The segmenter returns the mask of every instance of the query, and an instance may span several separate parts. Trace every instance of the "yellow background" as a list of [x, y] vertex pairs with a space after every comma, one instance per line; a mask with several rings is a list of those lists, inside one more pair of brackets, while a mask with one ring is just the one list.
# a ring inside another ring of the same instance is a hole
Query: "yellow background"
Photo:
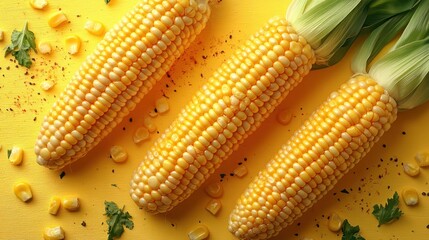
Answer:
[[[164, 94], [169, 97], [170, 111], [153, 119], [159, 131], [163, 131], [210, 74], [251, 34], [274, 15], [284, 15], [289, 2], [284, 0], [245, 1], [231, 0], [213, 0], [212, 15], [207, 27], [170, 72], [171, 78], [164, 77], [151, 92], [137, 107], [129, 117], [134, 120], [125, 119], [115, 131], [83, 159], [64, 170], [66, 175], [60, 180], [60, 171], [51, 171], [36, 164], [33, 146], [43, 117], [85, 57], [100, 39], [87, 33], [83, 28], [85, 21], [89, 19], [101, 21], [109, 28], [127, 11], [133, 7], [138, 0], [114, 0], [107, 6], [103, 0], [78, 1], [50, 0], [48, 8], [43, 11], [32, 10], [27, 0], [9, 0], [0, 2], [0, 28], [6, 32], [6, 39], [0, 43], [0, 48], [4, 49], [9, 43], [12, 29], [20, 30], [27, 20], [38, 41], [46, 40], [52, 43], [54, 51], [48, 56], [30, 53], [36, 59], [31, 70], [20, 67], [8, 57], [0, 59], [0, 149], [0, 239], [41, 239], [44, 227], [60, 225], [66, 230], [66, 239], [107, 239], [107, 231], [104, 214], [104, 201], [114, 201], [127, 209], [133, 217], [135, 228], [131, 231], [126, 229], [122, 239], [162, 240], [167, 239], [187, 239], [187, 233], [195, 224], [204, 223], [210, 230], [210, 240], [235, 239], [226, 229], [228, 216], [237, 198], [257, 172], [287, 139], [292, 133], [326, 97], [350, 76], [350, 54], [339, 64], [329, 69], [313, 71], [297, 89], [282, 103], [279, 109], [289, 109], [293, 114], [292, 122], [288, 126], [280, 125], [276, 120], [277, 111], [240, 147], [207, 182], [220, 181], [219, 173], [229, 174], [241, 161], [250, 171], [243, 179], [227, 176], [222, 183], [224, 194], [222, 198], [223, 208], [217, 216], [213, 216], [203, 208], [210, 198], [201, 189], [168, 214], [153, 216], [138, 209], [128, 195], [128, 186], [133, 170], [137, 167], [145, 152], [159, 134], [152, 134], [150, 141], [137, 145], [133, 143], [132, 136], [135, 129], [143, 124], [143, 117], [153, 108], [155, 100]], [[367, 239], [429, 239], [429, 197], [421, 196], [422, 191], [429, 194], [429, 169], [423, 169], [418, 177], [412, 178], [403, 173], [401, 163], [413, 160], [414, 153], [421, 150], [429, 150], [429, 104], [411, 111], [399, 114], [397, 122], [372, 150], [370, 154], [344, 178], [330, 193], [294, 224], [274, 239], [301, 239], [308, 236], [317, 239], [341, 239], [341, 235], [327, 230], [327, 218], [334, 210], [353, 225], [360, 225], [362, 235]], [[400, 192], [404, 186], [414, 186], [420, 194], [420, 204], [415, 207], [406, 207], [401, 201], [401, 207], [405, 214], [399, 221], [379, 227], [371, 213], [373, 204], [382, 203], [396, 191]], [[68, 212], [62, 209], [56, 217], [47, 213], [49, 198], [55, 196], [77, 195], [81, 200], [81, 209], [77, 212]], [[29, 203], [20, 202], [13, 193], [13, 184], [22, 180], [31, 184], [35, 198]], [[71, 33], [80, 35], [84, 42], [79, 56], [69, 56], [64, 49], [64, 38]], [[71, 21], [55, 30], [46, 25], [49, 14], [61, 8]], [[129, 160], [123, 164], [115, 164], [109, 158], [109, 148], [114, 145], [122, 145], [129, 153]], [[7, 150], [15, 145], [25, 150], [23, 165], [13, 166], [7, 161]], [[39, 84], [46, 79], [56, 82], [54, 89], [49, 92], [42, 91]], [[80, 225], [84, 220], [86, 227]], [[350, 194], [343, 193], [345, 188]]]

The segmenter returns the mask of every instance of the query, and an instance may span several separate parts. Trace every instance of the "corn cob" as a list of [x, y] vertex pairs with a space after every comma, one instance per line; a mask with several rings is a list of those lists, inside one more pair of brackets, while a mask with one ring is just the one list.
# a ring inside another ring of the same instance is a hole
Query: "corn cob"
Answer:
[[239, 199], [237, 204], [230, 216], [229, 229], [234, 235], [241, 239], [266, 239], [278, 234], [280, 230], [290, 224], [300, 216], [331, 189], [339, 179], [364, 157], [371, 148], [390, 127], [397, 117], [397, 106], [395, 101], [384, 88], [367, 75], [356, 75], [335, 92], [321, 105], [292, 137], [251, 183]]
[[35, 147], [38, 163], [52, 169], [59, 169], [71, 163], [84, 156], [106, 136], [136, 105], [152, 87], [169, 69], [177, 58], [181, 55], [205, 26], [210, 14], [208, 0], [142, 0], [129, 12], [108, 32], [92, 54], [83, 63], [49, 113], [44, 119]]
[[139, 206], [152, 213], [159, 213], [168, 211], [185, 199], [204, 182], [248, 135], [255, 131], [260, 124], [302, 79], [310, 70], [315, 60], [314, 52], [304, 38], [297, 34], [285, 18], [273, 18], [258, 32], [253, 36], [226, 62], [220, 67], [184, 109], [163, 135], [157, 140], [135, 172], [130, 184], [131, 186], [130, 194], [132, 198]]

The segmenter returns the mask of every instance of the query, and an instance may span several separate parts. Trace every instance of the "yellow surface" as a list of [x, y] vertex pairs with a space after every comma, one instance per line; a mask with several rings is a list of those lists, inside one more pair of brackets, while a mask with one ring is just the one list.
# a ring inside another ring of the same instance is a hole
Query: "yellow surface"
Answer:
[[[171, 212], [164, 215], [152, 216], [138, 209], [128, 195], [128, 184], [133, 171], [158, 134], [152, 134], [150, 140], [137, 145], [133, 143], [132, 137], [134, 130], [143, 125], [143, 118], [153, 107], [156, 100], [164, 94], [169, 97], [170, 111], [154, 119], [159, 132], [163, 131], [209, 75], [250, 35], [272, 16], [284, 14], [289, 1], [271, 0], [259, 1], [215, 0], [212, 7], [212, 16], [207, 27], [194, 44], [170, 71], [170, 78], [165, 77], [137, 107], [129, 117], [134, 120], [125, 119], [114, 132], [82, 160], [64, 170], [66, 175], [60, 180], [60, 171], [51, 171], [36, 164], [33, 145], [37, 136], [42, 118], [85, 57], [94, 47], [100, 37], [92, 36], [83, 29], [87, 19], [101, 21], [109, 28], [127, 11], [135, 5], [136, 0], [113, 0], [107, 7], [103, 0], [79, 1], [50, 0], [48, 8], [42, 11], [32, 9], [27, 1], [17, 0], [1, 1], [0, 28], [6, 32], [6, 39], [0, 43], [0, 48], [4, 49], [10, 41], [10, 35], [13, 29], [21, 29], [25, 22], [29, 21], [29, 28], [36, 34], [37, 42], [50, 40], [54, 52], [49, 56], [30, 54], [37, 60], [29, 71], [7, 58], [0, 58], [0, 143], [3, 147], [0, 151], [0, 239], [42, 239], [43, 228], [61, 225], [66, 233], [66, 239], [107, 239], [107, 231], [104, 213], [104, 200], [114, 201], [128, 210], [133, 217], [135, 229], [125, 231], [122, 239], [162, 240], [167, 239], [187, 239], [187, 233], [195, 224], [204, 223], [210, 230], [210, 240], [235, 239], [226, 229], [228, 216], [236, 199], [257, 172], [313, 110], [317, 106], [350, 75], [350, 54], [339, 64], [329, 69], [312, 72], [305, 80], [284, 102], [280, 107], [224, 164], [206, 183], [220, 181], [220, 173], [227, 173], [223, 182], [224, 194], [221, 200], [224, 206], [216, 217], [207, 212], [204, 208], [209, 199], [202, 188]], [[360, 225], [362, 235], [367, 239], [429, 239], [429, 196], [422, 196], [422, 192], [429, 193], [429, 169], [423, 169], [418, 177], [412, 178], [403, 173], [401, 163], [412, 160], [416, 151], [429, 150], [427, 138], [429, 131], [429, 105], [425, 104], [417, 109], [399, 115], [398, 120], [367, 157], [346, 176], [330, 193], [294, 224], [274, 239], [301, 239], [308, 236], [317, 239], [341, 239], [341, 235], [328, 231], [327, 218], [333, 210], [354, 225]], [[374, 203], [382, 203], [396, 191], [400, 192], [404, 186], [413, 186], [419, 191], [420, 203], [415, 207], [406, 207], [401, 201], [401, 207], [405, 214], [399, 221], [378, 228], [375, 218], [371, 214]], [[77, 195], [81, 201], [81, 209], [75, 213], [61, 209], [56, 217], [47, 213], [51, 196]], [[17, 199], [13, 192], [13, 184], [19, 181], [30, 183], [35, 197], [30, 203], [24, 203]], [[77, 57], [68, 55], [64, 47], [64, 39], [69, 34], [78, 34], [83, 40], [81, 52]], [[56, 29], [50, 28], [47, 23], [49, 14], [59, 9], [63, 10], [71, 22]], [[114, 145], [121, 145], [127, 149], [129, 156], [127, 163], [115, 164], [109, 157], [109, 148]], [[15, 145], [22, 147], [25, 151], [23, 165], [13, 166], [7, 161], [7, 150]], [[288, 108], [293, 114], [292, 122], [286, 126], [278, 124], [275, 116], [279, 109]], [[240, 161], [249, 169], [249, 174], [241, 179], [229, 176]], [[45, 80], [52, 80], [57, 84], [49, 93], [41, 90], [40, 83]], [[84, 220], [86, 227], [80, 225]], [[343, 193], [345, 188], [350, 194]]]

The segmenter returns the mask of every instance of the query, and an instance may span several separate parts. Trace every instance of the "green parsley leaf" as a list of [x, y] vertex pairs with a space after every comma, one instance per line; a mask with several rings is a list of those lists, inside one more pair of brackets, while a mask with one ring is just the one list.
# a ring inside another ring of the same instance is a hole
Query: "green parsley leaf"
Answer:
[[9, 159], [12, 152], [11, 148], [10, 150], [9, 148], [7, 151], [7, 158]]
[[31, 67], [32, 63], [30, 56], [30, 50], [33, 49], [37, 53], [35, 41], [35, 36], [33, 32], [28, 29], [28, 23], [26, 22], [22, 30], [22, 31], [13, 30], [11, 37], [11, 44], [6, 48], [5, 53], [5, 57], [11, 54], [18, 61], [19, 65], [29, 68]]
[[122, 209], [119, 209], [115, 202], [109, 202], [105, 201], [105, 214], [108, 218], [107, 221], [106, 221], [109, 227], [108, 230], [108, 240], [113, 240], [119, 238], [120, 238], [124, 231], [124, 226], [129, 229], [133, 229], [134, 225], [133, 220], [132, 222], [132, 217], [128, 212], [124, 212], [125, 205]]
[[106, 4], [109, 4], [111, 0], [104, 0]]
[[354, 226], [350, 225], [350, 224], [346, 218], [343, 223], [342, 229], [343, 237], [342, 235], [342, 240], [364, 240], [366, 239], [359, 235], [360, 227], [358, 226]]
[[377, 205], [377, 204], [373, 206], [373, 210], [372, 214], [375, 216], [378, 221], [379, 222], [378, 227], [380, 227], [380, 225], [388, 223], [395, 220], [399, 219], [403, 213], [399, 208], [398, 206], [399, 202], [399, 196], [397, 192], [395, 192], [392, 198], [387, 198], [387, 202], [384, 206], [380, 204]]

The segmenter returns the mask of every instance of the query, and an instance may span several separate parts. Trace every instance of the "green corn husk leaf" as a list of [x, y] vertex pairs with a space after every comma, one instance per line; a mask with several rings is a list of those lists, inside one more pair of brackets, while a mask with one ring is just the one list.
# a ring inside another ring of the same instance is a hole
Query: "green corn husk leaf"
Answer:
[[388, 53], [375, 63], [371, 68], [368, 74], [375, 79], [381, 86], [385, 88], [398, 104], [398, 109], [403, 110], [411, 109], [416, 107], [427, 101], [429, 97], [429, 36], [427, 38], [409, 43], [401, 46]]
[[413, 12], [409, 11], [392, 17], [385, 22], [377, 28], [370, 34], [361, 47], [353, 59], [351, 67], [353, 72], [358, 73], [367, 73], [367, 66], [373, 59], [399, 32], [405, 28], [411, 17]]
[[370, 5], [370, 10], [366, 20], [363, 27], [365, 29], [373, 29], [379, 26], [388, 19], [392, 17], [408, 11], [414, 8], [421, 0], [373, 0]]
[[321, 68], [333, 65], [339, 61], [345, 54], [358, 35], [365, 21], [370, 0], [344, 0], [340, 1], [336, 0], [294, 0], [288, 9], [287, 18], [292, 24], [297, 32], [305, 38], [316, 52], [316, 64], [312, 68]]

